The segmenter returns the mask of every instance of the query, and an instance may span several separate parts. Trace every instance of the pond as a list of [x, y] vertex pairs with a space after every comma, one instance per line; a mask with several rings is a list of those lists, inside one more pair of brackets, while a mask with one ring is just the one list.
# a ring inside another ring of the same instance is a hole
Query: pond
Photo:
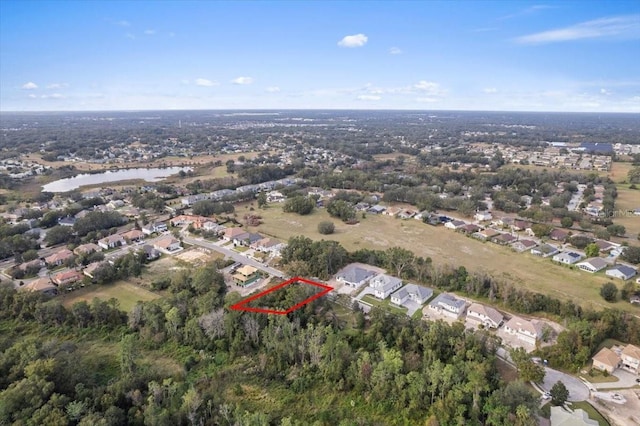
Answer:
[[139, 168], [115, 170], [110, 170], [99, 173], [89, 174], [80, 174], [70, 178], [61, 179], [47, 184], [43, 186], [43, 192], [61, 193], [70, 191], [86, 185], [95, 185], [120, 181], [139, 179], [149, 182], [154, 182], [159, 181], [167, 177], [178, 173], [183, 170], [186, 172], [192, 169], [188, 167], [168, 167], [166, 168]]

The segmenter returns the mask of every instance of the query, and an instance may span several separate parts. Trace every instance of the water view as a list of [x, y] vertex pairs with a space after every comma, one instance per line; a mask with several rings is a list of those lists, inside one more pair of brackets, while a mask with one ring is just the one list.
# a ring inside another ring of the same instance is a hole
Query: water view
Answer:
[[178, 173], [183, 170], [186, 172], [191, 170], [190, 168], [180, 167], [170, 167], [166, 168], [140, 168], [117, 170], [109, 170], [104, 172], [92, 174], [80, 174], [70, 178], [61, 179], [47, 184], [43, 186], [43, 191], [47, 192], [58, 193], [67, 192], [83, 186], [137, 179], [141, 179], [150, 182], [155, 182]]

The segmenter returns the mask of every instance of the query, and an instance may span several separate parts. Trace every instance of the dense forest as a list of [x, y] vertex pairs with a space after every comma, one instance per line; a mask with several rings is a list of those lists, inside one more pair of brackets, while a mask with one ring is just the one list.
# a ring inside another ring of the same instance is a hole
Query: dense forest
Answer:
[[[361, 312], [351, 313], [353, 319], [340, 317], [328, 300], [319, 300], [285, 317], [231, 311], [226, 308], [238, 298], [225, 293], [222, 278], [213, 264], [190, 273], [183, 271], [171, 276], [167, 296], [161, 300], [137, 305], [128, 317], [119, 311], [116, 300], [75, 303], [70, 309], [32, 293], [18, 293], [6, 286], [0, 287], [0, 329], [0, 420], [3, 424], [158, 425], [194, 424], [287, 425], [414, 424], [428, 421], [432, 424], [503, 424], [513, 421], [531, 425], [531, 416], [537, 412], [537, 399], [520, 381], [504, 386], [497, 373], [494, 353], [497, 343], [487, 334], [465, 332], [464, 327], [418, 321], [391, 316], [375, 309], [367, 321]], [[283, 303], [297, 295], [278, 291]], [[161, 361], [171, 359], [171, 375]]]

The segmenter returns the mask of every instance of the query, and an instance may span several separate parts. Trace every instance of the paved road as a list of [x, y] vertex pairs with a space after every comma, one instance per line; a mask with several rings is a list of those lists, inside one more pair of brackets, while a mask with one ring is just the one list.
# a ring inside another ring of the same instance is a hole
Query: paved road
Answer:
[[545, 376], [544, 381], [541, 387], [544, 391], [549, 391], [556, 382], [560, 381], [565, 385], [569, 392], [569, 401], [581, 401], [589, 399], [589, 391], [586, 385], [579, 379], [575, 377], [550, 368], [545, 367]]
[[186, 236], [183, 236], [183, 241], [189, 244], [195, 245], [216, 251], [236, 261], [244, 264], [248, 264], [269, 274], [277, 277], [282, 278], [286, 275], [282, 271], [278, 270], [234, 251], [207, 241]]

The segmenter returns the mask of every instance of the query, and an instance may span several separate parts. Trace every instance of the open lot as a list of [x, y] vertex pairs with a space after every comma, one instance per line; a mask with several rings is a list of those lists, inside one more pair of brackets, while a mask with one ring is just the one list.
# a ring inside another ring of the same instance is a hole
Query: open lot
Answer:
[[633, 166], [631, 162], [613, 162], [611, 169], [608, 175], [615, 183], [621, 183], [626, 181], [628, 172], [630, 171]]
[[[385, 250], [390, 247], [399, 246], [411, 250], [418, 255], [431, 257], [437, 267], [448, 264], [456, 267], [463, 266], [472, 271], [481, 272], [519, 287], [565, 299], [581, 302], [583, 306], [591, 306], [596, 309], [613, 307], [640, 314], [640, 309], [622, 301], [612, 304], [605, 303], [599, 294], [600, 287], [608, 280], [601, 274], [591, 274], [555, 264], [548, 260], [528, 254], [517, 254], [509, 248], [479, 241], [441, 227], [433, 227], [412, 219], [404, 221], [386, 216], [367, 215], [358, 225], [347, 225], [330, 217], [324, 209], [320, 209], [307, 216], [302, 216], [292, 213], [283, 213], [280, 205], [273, 204], [260, 212], [265, 223], [249, 229], [287, 241], [291, 236], [304, 235], [315, 240], [325, 239], [338, 241], [349, 251], [365, 248]], [[317, 224], [324, 220], [330, 220], [336, 224], [336, 232], [331, 235], [320, 235], [317, 230]], [[243, 213], [247, 206], [237, 208], [239, 214]]]
[[640, 232], [640, 216], [636, 216], [629, 212], [640, 207], [640, 189], [637, 190], [629, 189], [627, 185], [618, 185], [617, 190], [618, 196], [615, 203], [616, 211], [620, 213], [613, 218], [614, 223], [625, 226], [629, 240], [629, 244], [636, 245], [639, 243], [636, 237]]
[[81, 301], [87, 301], [89, 304], [95, 297], [106, 301], [112, 298], [116, 298], [120, 302], [120, 307], [123, 311], [130, 312], [139, 300], [143, 302], [156, 299], [160, 297], [159, 295], [126, 281], [120, 281], [113, 284], [107, 285], [95, 285], [83, 288], [60, 296], [62, 302], [65, 307], [69, 307], [75, 303]]

